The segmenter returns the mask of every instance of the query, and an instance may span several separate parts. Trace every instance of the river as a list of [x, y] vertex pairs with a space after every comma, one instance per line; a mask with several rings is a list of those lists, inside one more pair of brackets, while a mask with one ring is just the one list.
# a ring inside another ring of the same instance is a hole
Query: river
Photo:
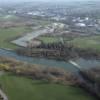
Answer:
[[[68, 61], [69, 62], [61, 61], [52, 60], [41, 58], [35, 58], [23, 56], [21, 56], [17, 54], [13, 51], [10, 50], [0, 49], [0, 56], [9, 57], [16, 59], [20, 61], [22, 61], [33, 64], [38, 64], [43, 66], [52, 67], [58, 67], [66, 69], [66, 70], [74, 72], [78, 70], [75, 66], [75, 65], [71, 63]], [[94, 59], [90, 60], [87, 60], [80, 58], [73, 61], [82, 68], [89, 68], [93, 67], [98, 66], [100, 65], [100, 61], [98, 60], [92, 60]]]

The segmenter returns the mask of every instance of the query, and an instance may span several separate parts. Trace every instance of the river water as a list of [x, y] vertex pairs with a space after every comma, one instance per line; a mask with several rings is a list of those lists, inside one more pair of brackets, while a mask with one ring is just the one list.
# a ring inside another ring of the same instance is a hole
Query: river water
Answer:
[[[71, 64], [70, 62], [60, 61], [46, 59], [40, 58], [35, 58], [23, 56], [18, 55], [13, 51], [6, 50], [4, 49], [0, 49], [0, 56], [9, 57], [14, 58], [18, 60], [28, 62], [26, 63], [38, 64], [43, 66], [52, 67], [58, 67], [66, 69], [66, 70], [74, 72], [78, 70], [75, 66], [76, 65]], [[81, 68], [89, 68], [93, 67], [98, 66], [100, 65], [100, 61], [96, 60], [91, 59], [93, 60], [87, 60], [80, 58], [73, 61], [78, 64]]]

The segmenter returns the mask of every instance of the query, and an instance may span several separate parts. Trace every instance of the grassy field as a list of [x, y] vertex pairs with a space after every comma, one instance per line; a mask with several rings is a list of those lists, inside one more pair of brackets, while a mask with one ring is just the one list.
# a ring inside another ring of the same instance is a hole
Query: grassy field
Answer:
[[94, 49], [98, 51], [100, 51], [100, 36], [92, 36], [88, 37], [82, 37], [76, 38], [71, 41], [67, 42], [70, 43], [77, 47], [86, 49], [91, 48], [89, 49]]
[[[99, 36], [95, 36], [85, 37], [79, 37], [75, 38], [63, 37], [63, 41], [66, 43], [72, 44], [76, 47], [86, 49], [92, 49], [96, 50], [100, 52], [100, 34]], [[51, 37], [47, 36], [49, 37], [45, 36], [42, 36], [38, 38], [40, 40], [45, 43], [52, 43], [61, 42], [61, 39], [58, 37]]]
[[41, 36], [37, 38], [44, 43], [48, 44], [49, 43], [55, 43], [60, 41], [61, 40], [57, 37], [52, 37], [46, 36], [48, 37], [44, 36]]
[[14, 28], [6, 28], [6, 29], [4, 28], [0, 28], [0, 48], [9, 48], [13, 49], [17, 47], [17, 46], [14, 45], [10, 43], [11, 42], [7, 40], [17, 37], [18, 36], [19, 36], [25, 32], [26, 33], [30, 31], [31, 30], [26, 27], [16, 27]]
[[0, 17], [0, 21], [7, 21], [14, 20], [18, 19], [18, 17], [13, 15], [1, 15]]
[[[25, 26], [21, 25], [23, 26], [19, 26], [12, 28], [14, 27], [4, 28], [0, 28], [0, 48], [6, 48], [15, 49], [17, 46], [10, 43], [11, 42], [7, 40], [17, 37], [18, 36], [19, 36], [24, 33], [27, 33], [32, 31], [32, 29], [27, 26], [23, 25]], [[9, 22], [14, 23], [16, 22], [12, 22], [18, 20], [20, 22], [21, 19], [23, 19], [17, 16], [11, 15], [0, 15], [0, 22], [1, 20], [3, 24], [3, 20], [5, 22]], [[31, 22], [32, 21], [38, 26], [42, 26], [40, 25], [44, 26], [48, 24], [50, 24], [50, 22], [48, 21], [38, 20], [33, 18], [33, 21], [31, 18]]]
[[96, 100], [95, 98], [91, 96], [87, 93], [81, 89], [76, 87], [66, 86], [52, 84], [48, 84], [41, 81], [33, 81], [33, 80], [22, 77], [13, 76], [11, 75], [5, 74], [0, 76], [0, 83], [2, 87], [2, 88], [7, 95], [9, 99], [10, 100]]
[[37, 38], [44, 43], [48, 44], [49, 43], [53, 43], [62, 42], [62, 39], [65, 43], [72, 40], [73, 38], [65, 36], [66, 37], [62, 36], [47, 36], [43, 35], [45, 36], [41, 36]]

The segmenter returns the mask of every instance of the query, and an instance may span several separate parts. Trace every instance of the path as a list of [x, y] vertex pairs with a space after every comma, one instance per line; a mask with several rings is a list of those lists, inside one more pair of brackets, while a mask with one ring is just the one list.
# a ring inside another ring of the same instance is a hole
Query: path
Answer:
[[[8, 99], [5, 93], [0, 89], [0, 100], [8, 100]], [[3, 71], [0, 71], [0, 76], [1, 76], [5, 73]]]
[[0, 100], [1, 100], [2, 97], [2, 100], [8, 100], [8, 98], [4, 92], [0, 89], [0, 98], [1, 96]]
[[79, 71], [82, 67], [75, 62], [71, 60], [69, 60], [69, 64], [70, 63], [75, 66]]

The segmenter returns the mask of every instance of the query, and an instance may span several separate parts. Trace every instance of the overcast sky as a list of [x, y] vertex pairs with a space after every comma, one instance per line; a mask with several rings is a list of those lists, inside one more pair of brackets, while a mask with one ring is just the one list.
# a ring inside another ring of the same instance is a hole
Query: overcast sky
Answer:
[[47, 2], [48, 1], [52, 2], [53, 1], [53, 2], [58, 1], [62, 1], [60, 2], [67, 1], [71, 1], [69, 2], [74, 1], [96, 1], [98, 0], [0, 0], [0, 4], [2, 2], [6, 2], [4, 3], [9, 2], [20, 2], [25, 1], [23, 2], [32, 1], [42, 1]]
[[[89, 1], [87, 0], [0, 0], [2, 2], [8, 2], [9, 1], [11, 2], [14, 1], [12, 2], [17, 1]], [[97, 1], [95, 0], [90, 0], [93, 1]]]

